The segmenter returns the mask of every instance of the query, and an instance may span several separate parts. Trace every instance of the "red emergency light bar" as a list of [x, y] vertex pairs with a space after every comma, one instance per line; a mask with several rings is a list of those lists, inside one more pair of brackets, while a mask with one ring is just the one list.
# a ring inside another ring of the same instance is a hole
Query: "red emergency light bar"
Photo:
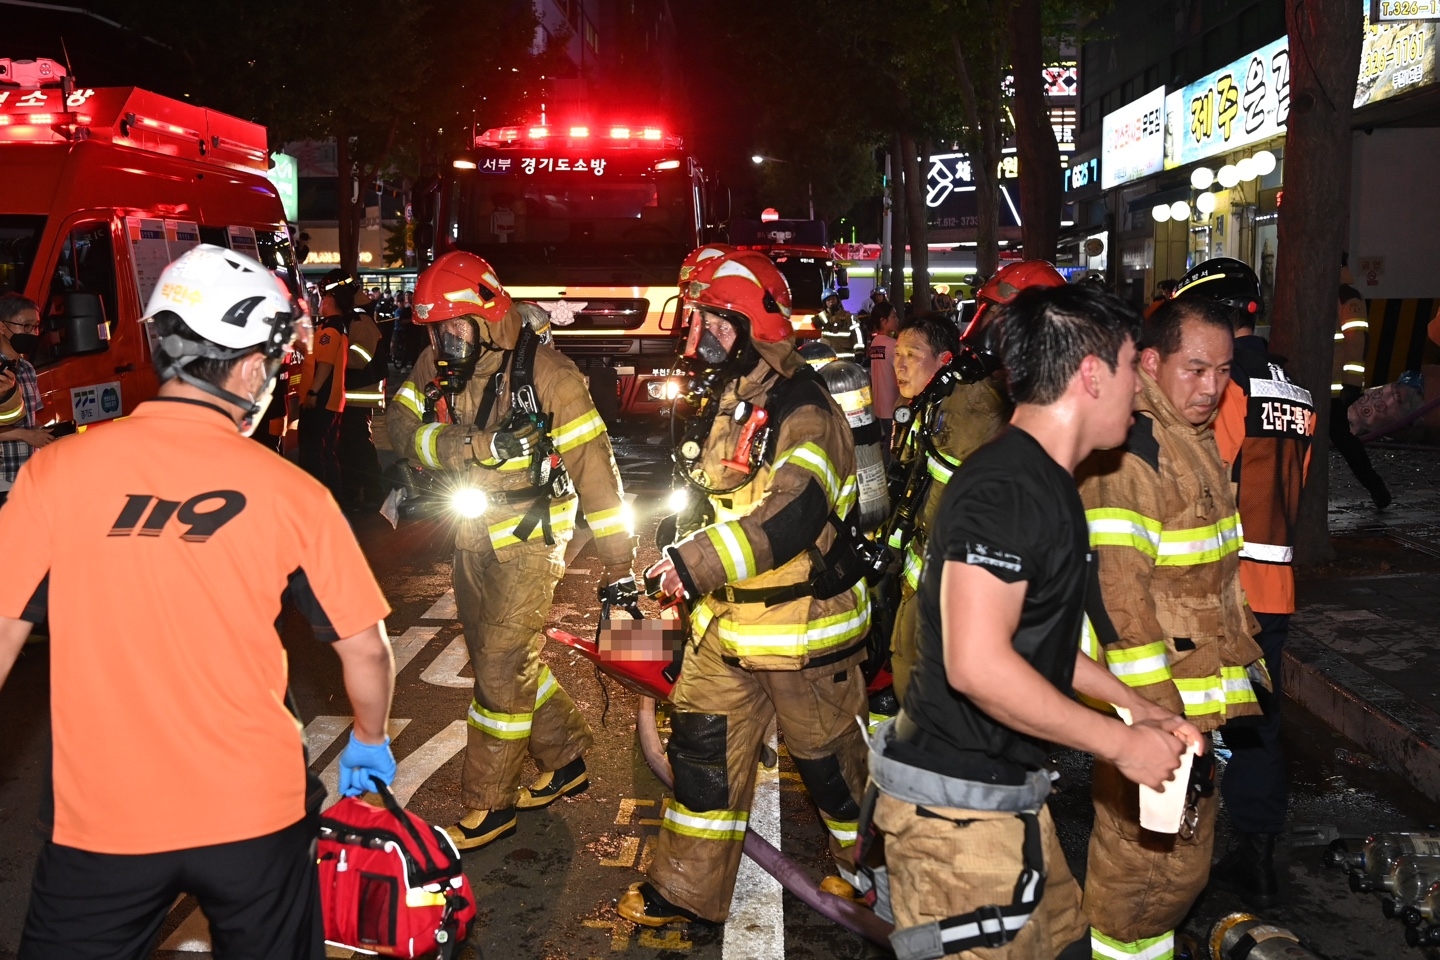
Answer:
[[543, 125], [523, 126], [518, 125], [490, 128], [475, 138], [475, 146], [499, 147], [532, 146], [546, 144], [559, 139], [566, 139], [573, 145], [594, 141], [607, 147], [661, 147], [677, 149], [682, 146], [681, 138], [657, 126], [634, 127], [616, 124], [605, 129], [605, 136], [592, 135], [592, 128], [587, 123], [556, 127]]

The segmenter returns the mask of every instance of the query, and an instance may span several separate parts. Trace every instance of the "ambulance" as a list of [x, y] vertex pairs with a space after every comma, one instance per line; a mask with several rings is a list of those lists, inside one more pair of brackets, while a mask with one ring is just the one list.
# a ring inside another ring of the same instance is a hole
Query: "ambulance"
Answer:
[[0, 60], [0, 294], [17, 291], [41, 305], [41, 344], [33, 358], [43, 401], [40, 423], [81, 428], [124, 416], [158, 390], [147, 326], [139, 321], [162, 270], [185, 251], [202, 242], [228, 247], [262, 261], [298, 293], [300, 289], [281, 199], [266, 175], [269, 165], [266, 128], [204, 107], [131, 87], [94, 89], [79, 87], [53, 60]]

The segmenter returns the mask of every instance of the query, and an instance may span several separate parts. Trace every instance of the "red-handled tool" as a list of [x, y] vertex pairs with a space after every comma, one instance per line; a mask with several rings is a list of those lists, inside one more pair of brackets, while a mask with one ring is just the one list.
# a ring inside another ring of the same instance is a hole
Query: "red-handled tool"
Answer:
[[751, 462], [752, 450], [757, 436], [765, 427], [768, 422], [768, 412], [763, 408], [755, 408], [746, 421], [740, 433], [732, 459], [721, 460], [722, 465], [732, 470], [746, 474], [751, 472]]

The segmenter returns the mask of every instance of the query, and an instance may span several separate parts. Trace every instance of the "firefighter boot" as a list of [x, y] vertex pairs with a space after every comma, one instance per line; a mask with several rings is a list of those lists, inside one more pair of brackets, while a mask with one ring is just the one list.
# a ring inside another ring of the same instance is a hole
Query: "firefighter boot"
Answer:
[[585, 761], [582, 754], [558, 770], [542, 772], [539, 778], [530, 787], [521, 787], [516, 806], [521, 811], [543, 808], [561, 797], [585, 792], [589, 785]]
[[477, 849], [515, 834], [517, 822], [515, 806], [499, 810], [471, 810], [456, 824], [446, 828], [446, 832], [459, 850]]
[[621, 917], [639, 925], [650, 927], [659, 927], [678, 922], [704, 922], [695, 914], [666, 900], [648, 881], [641, 881], [631, 885], [617, 903], [617, 911]]
[[1246, 905], [1256, 909], [1270, 909], [1280, 902], [1279, 884], [1273, 861], [1276, 835], [1265, 833], [1241, 833], [1230, 850], [1212, 869], [1211, 876], [1219, 886], [1239, 895]]

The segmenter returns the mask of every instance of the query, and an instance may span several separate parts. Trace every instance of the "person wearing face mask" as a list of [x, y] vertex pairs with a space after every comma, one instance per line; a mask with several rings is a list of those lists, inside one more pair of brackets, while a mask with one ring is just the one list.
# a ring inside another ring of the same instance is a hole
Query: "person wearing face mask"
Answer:
[[[1093, 454], [1076, 470], [1109, 623], [1092, 622], [1081, 644], [1139, 696], [1185, 718], [1204, 735], [1206, 757], [1210, 732], [1234, 720], [1261, 715], [1256, 689], [1271, 687], [1255, 637], [1260, 628], [1245, 601], [1240, 580], [1241, 525], [1230, 477], [1220, 458], [1212, 424], [1229, 381], [1234, 345], [1230, 307], [1201, 297], [1169, 300], [1155, 311], [1146, 327], [1140, 356], [1141, 386], [1125, 446]], [[1174, 949], [1175, 929], [1208, 882], [1217, 807], [1213, 766], [1198, 758], [1186, 791], [1186, 810], [1178, 834], [1157, 834], [1140, 827], [1138, 793], [1115, 762], [1096, 758], [1093, 779], [1095, 818], [1089, 848], [1085, 898], [1094, 955], [1118, 959], [1169, 956]]]
[[164, 271], [147, 306], [160, 391], [122, 420], [39, 450], [19, 475], [0, 517], [2, 535], [26, 547], [12, 553], [0, 592], [0, 683], [7, 676], [34, 622], [49, 617], [50, 661], [68, 680], [52, 690], [53, 798], [41, 811], [48, 835], [39, 853], [18, 955], [26, 958], [86, 956], [141, 960], [154, 950], [155, 933], [180, 892], [195, 895], [215, 934], [216, 955], [320, 959], [324, 954], [314, 842], [323, 787], [309, 773], [301, 724], [288, 708], [286, 653], [274, 626], [289, 598], [339, 657], [355, 723], [339, 759], [341, 791], [352, 796], [392, 779], [396, 769], [386, 732], [393, 685], [393, 657], [382, 620], [390, 610], [342, 513], [317, 481], [248, 439], [276, 386], [285, 350], [305, 332], [303, 313], [279, 281], [257, 260], [205, 243], [185, 253]]
[[319, 322], [312, 349], [306, 351], [302, 361], [300, 382], [301, 408], [299, 420], [299, 465], [327, 487], [338, 502], [345, 503], [339, 454], [341, 418], [346, 404], [345, 384], [349, 350], [348, 329], [354, 311], [357, 285], [344, 271], [334, 270], [326, 274], [321, 286], [322, 297]]
[[[476, 849], [515, 834], [518, 811], [537, 810], [589, 786], [584, 755], [593, 742], [592, 730], [539, 655], [555, 587], [564, 574], [566, 547], [582, 511], [602, 566], [600, 600], [630, 606], [639, 598], [632, 571], [635, 537], [607, 430], [577, 366], [544, 340], [545, 312], [533, 304], [512, 301], [486, 260], [469, 253], [451, 251], [418, 276], [413, 300], [414, 320], [431, 340], [398, 390], [386, 416], [392, 448], [446, 479], [456, 523], [453, 575], [456, 602], [475, 676], [461, 789], [465, 814], [447, 831], [460, 850]], [[540, 774], [528, 787], [520, 784], [526, 755], [534, 758]]]
[[34, 451], [51, 443], [53, 438], [49, 432], [38, 427], [42, 404], [35, 369], [26, 357], [39, 346], [40, 317], [37, 304], [19, 294], [8, 293], [0, 297], [0, 362], [10, 367], [0, 374], [0, 501]]
[[[864, 740], [855, 718], [867, 712], [861, 662], [866, 658], [871, 606], [852, 524], [845, 522], [859, 499], [851, 428], [822, 381], [795, 350], [789, 286], [767, 256], [754, 251], [735, 251], [700, 262], [685, 284], [681, 305], [689, 322], [685, 353], [699, 403], [676, 450], [677, 476], [689, 493], [689, 505], [675, 519], [676, 542], [664, 546], [662, 560], [646, 572], [647, 583], [690, 604], [692, 635], [673, 692], [668, 758], [674, 773], [674, 797], [666, 806], [648, 879], [632, 884], [616, 905], [621, 917], [650, 928], [699, 919], [721, 923], [728, 918], [756, 777], [756, 758], [773, 719], [829, 832], [831, 853], [843, 874], [851, 873], [865, 769]], [[852, 882], [832, 875], [820, 888], [853, 897]]]

